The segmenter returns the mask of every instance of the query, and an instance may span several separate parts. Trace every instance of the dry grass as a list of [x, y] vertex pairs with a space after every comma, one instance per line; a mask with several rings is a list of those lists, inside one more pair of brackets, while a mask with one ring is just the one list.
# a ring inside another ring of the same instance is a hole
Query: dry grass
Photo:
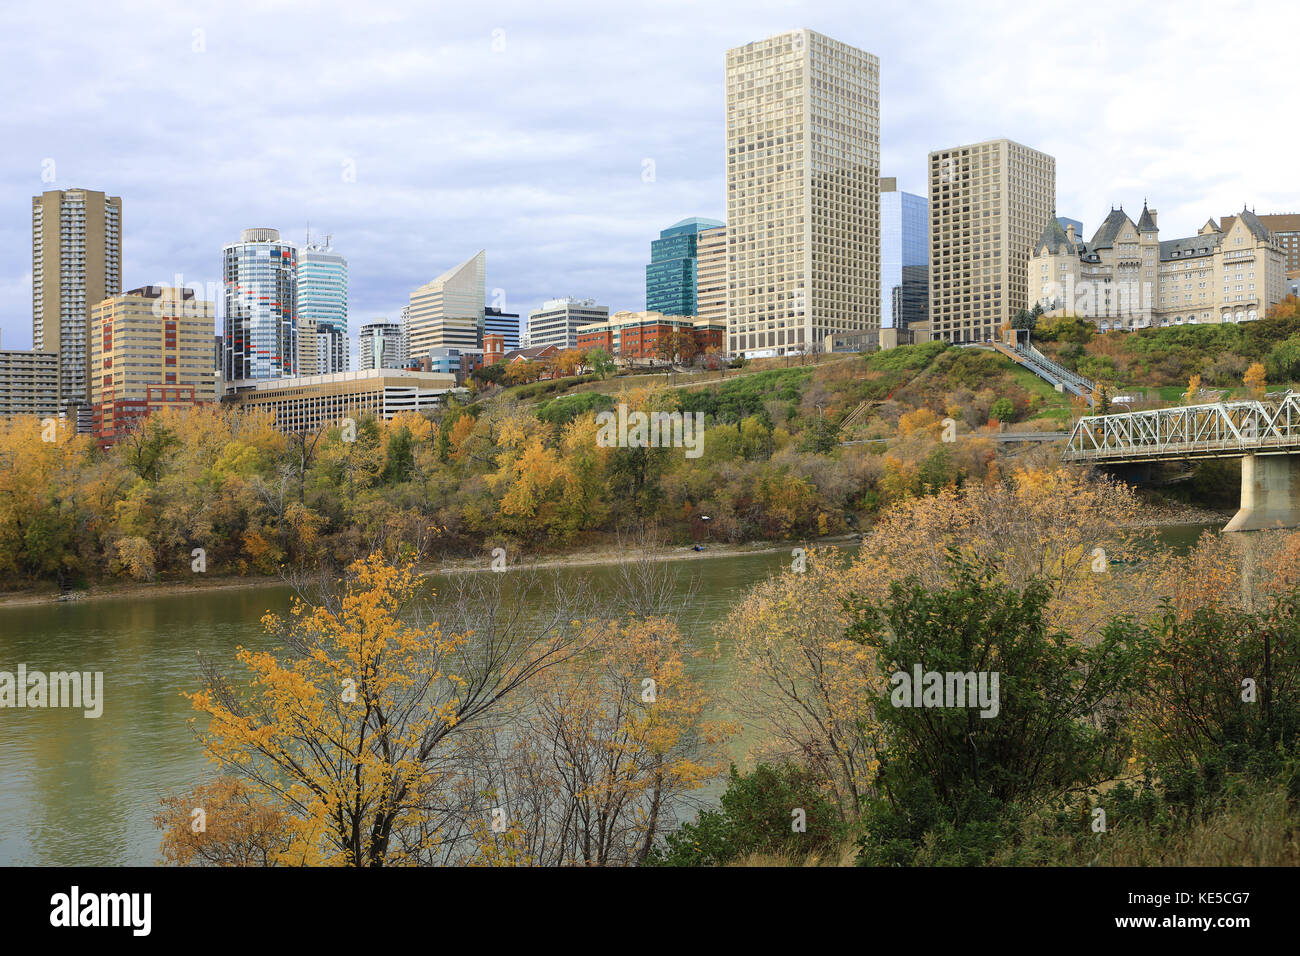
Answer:
[[1300, 866], [1300, 828], [1288, 808], [1286, 793], [1278, 790], [1256, 794], [1241, 803], [1225, 809], [1185, 832], [1162, 838], [1148, 829], [1119, 829], [1108, 835], [1095, 861], [1098, 866]]
[[853, 867], [856, 853], [856, 845], [852, 842], [846, 842], [840, 846], [836, 855], [814, 853], [807, 855], [781, 854], [747, 854], [726, 865], [733, 867], [743, 867], [760, 868], [769, 867], [786, 868], [799, 867]]

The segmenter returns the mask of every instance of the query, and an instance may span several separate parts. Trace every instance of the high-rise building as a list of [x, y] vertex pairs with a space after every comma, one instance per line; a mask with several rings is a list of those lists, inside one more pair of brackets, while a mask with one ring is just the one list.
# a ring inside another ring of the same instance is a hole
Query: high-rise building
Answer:
[[1028, 260], [1047, 220], [1055, 218], [1055, 160], [1051, 156], [1007, 139], [1001, 139], [936, 151], [929, 153], [930, 271], [930, 338], [956, 342], [987, 341], [1019, 310], [1027, 307], [1031, 297], [1028, 279]]
[[404, 315], [405, 333], [408, 343], [408, 357], [413, 359], [427, 354], [434, 348], [474, 349], [479, 347], [484, 318], [485, 286], [485, 251], [480, 251], [463, 262], [410, 293], [409, 308]]
[[697, 310], [697, 246], [699, 234], [704, 230], [724, 226], [720, 221], [694, 217], [684, 219], [661, 231], [660, 238], [651, 242], [651, 261], [646, 267], [646, 307], [648, 311], [657, 311], [665, 315], [694, 316]]
[[60, 410], [89, 403], [89, 314], [92, 305], [121, 291], [122, 199], [82, 188], [45, 191], [32, 199], [33, 311], [33, 349], [58, 353], [59, 369], [58, 401]]
[[539, 309], [529, 312], [527, 342], [529, 348], [555, 346], [561, 350], [575, 348], [578, 344], [578, 328], [609, 319], [609, 307], [596, 305], [595, 300], [567, 297], [546, 301]]
[[407, 359], [403, 345], [403, 338], [400, 324], [378, 320], [361, 326], [359, 341], [359, 361], [360, 370], [365, 371], [378, 368], [400, 369], [406, 367]]
[[302, 374], [328, 374], [348, 370], [348, 264], [346, 259], [331, 248], [332, 236], [327, 235], [323, 242], [309, 240], [300, 251], [298, 260], [297, 314], [302, 336]]
[[485, 307], [484, 322], [484, 336], [491, 335], [498, 335], [504, 340], [504, 351], [515, 350], [521, 347], [521, 332], [520, 315], [516, 313], [508, 313], [493, 307]]
[[[882, 325], [886, 327], [907, 328], [924, 322], [928, 309], [920, 303], [916, 293], [917, 268], [928, 273], [929, 250], [927, 201], [924, 197], [898, 190], [896, 177], [885, 177], [880, 180], [881, 240], [881, 293]], [[928, 299], [928, 287], [924, 295]]]
[[720, 321], [725, 324], [727, 316], [727, 233], [725, 225], [701, 230], [697, 242], [697, 317], [710, 322]]
[[215, 319], [215, 302], [200, 300], [192, 289], [149, 286], [112, 296], [92, 306], [90, 346], [91, 403], [94, 435], [104, 447], [120, 439], [135, 421], [163, 407], [184, 408], [217, 400], [211, 365], [211, 337]]
[[58, 412], [59, 356], [53, 352], [30, 350], [0, 350], [0, 418], [21, 415], [52, 416]]
[[834, 333], [878, 329], [880, 325], [879, 142], [879, 62], [877, 57], [805, 28], [729, 50], [726, 56], [726, 132], [728, 352], [755, 356], [819, 350]]
[[243, 229], [240, 241], [226, 245], [223, 249], [224, 309], [224, 378], [228, 381], [290, 377], [300, 374], [299, 324], [297, 319], [298, 249], [294, 243], [281, 239], [278, 230], [269, 228]]

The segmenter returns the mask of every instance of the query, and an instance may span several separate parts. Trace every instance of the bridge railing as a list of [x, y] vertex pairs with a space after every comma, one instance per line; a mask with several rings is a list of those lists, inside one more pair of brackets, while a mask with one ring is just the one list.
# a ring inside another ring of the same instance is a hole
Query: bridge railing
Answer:
[[1300, 394], [1288, 392], [1277, 402], [1247, 401], [1223, 402], [1080, 418], [1071, 430], [1062, 457], [1068, 460], [1103, 460], [1156, 458], [1239, 453], [1245, 454], [1287, 447], [1300, 447]]

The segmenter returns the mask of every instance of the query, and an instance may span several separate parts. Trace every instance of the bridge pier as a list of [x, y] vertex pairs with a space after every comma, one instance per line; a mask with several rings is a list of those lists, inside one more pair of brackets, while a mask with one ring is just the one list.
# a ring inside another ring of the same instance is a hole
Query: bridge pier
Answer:
[[1264, 455], [1246, 454], [1241, 461], [1241, 485], [1240, 510], [1225, 527], [1223, 531], [1244, 531], [1300, 527], [1300, 455]]

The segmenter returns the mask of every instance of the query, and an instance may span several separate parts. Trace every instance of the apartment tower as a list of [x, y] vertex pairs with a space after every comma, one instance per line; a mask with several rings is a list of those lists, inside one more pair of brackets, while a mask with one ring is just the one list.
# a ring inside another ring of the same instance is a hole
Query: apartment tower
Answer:
[[109, 297], [91, 307], [91, 401], [95, 436], [104, 447], [120, 439], [136, 421], [164, 407], [183, 409], [217, 400], [212, 365], [212, 331], [215, 320], [215, 302], [202, 300], [191, 289], [148, 286]]
[[726, 55], [726, 135], [728, 352], [756, 357], [819, 350], [831, 334], [880, 328], [879, 141], [879, 58], [810, 30], [800, 29], [729, 50]]
[[60, 411], [79, 405], [89, 407], [89, 332], [90, 308], [105, 298], [121, 291], [121, 199], [87, 189], [48, 190], [32, 199], [33, 311], [33, 350], [58, 353], [59, 375], [57, 400]]
[[402, 332], [400, 324], [379, 320], [361, 326], [359, 340], [359, 359], [361, 372], [376, 369], [400, 369], [406, 366], [407, 358], [404, 353]]
[[726, 228], [724, 224], [716, 227], [703, 230], [698, 234], [696, 267], [697, 275], [697, 306], [696, 315], [703, 320], [726, 323], [727, 314], [727, 261]]
[[955, 342], [985, 341], [994, 337], [998, 328], [1031, 301], [1027, 263], [1046, 222], [1055, 217], [1055, 159], [1007, 138], [931, 152], [929, 158], [930, 259], [929, 338]]

